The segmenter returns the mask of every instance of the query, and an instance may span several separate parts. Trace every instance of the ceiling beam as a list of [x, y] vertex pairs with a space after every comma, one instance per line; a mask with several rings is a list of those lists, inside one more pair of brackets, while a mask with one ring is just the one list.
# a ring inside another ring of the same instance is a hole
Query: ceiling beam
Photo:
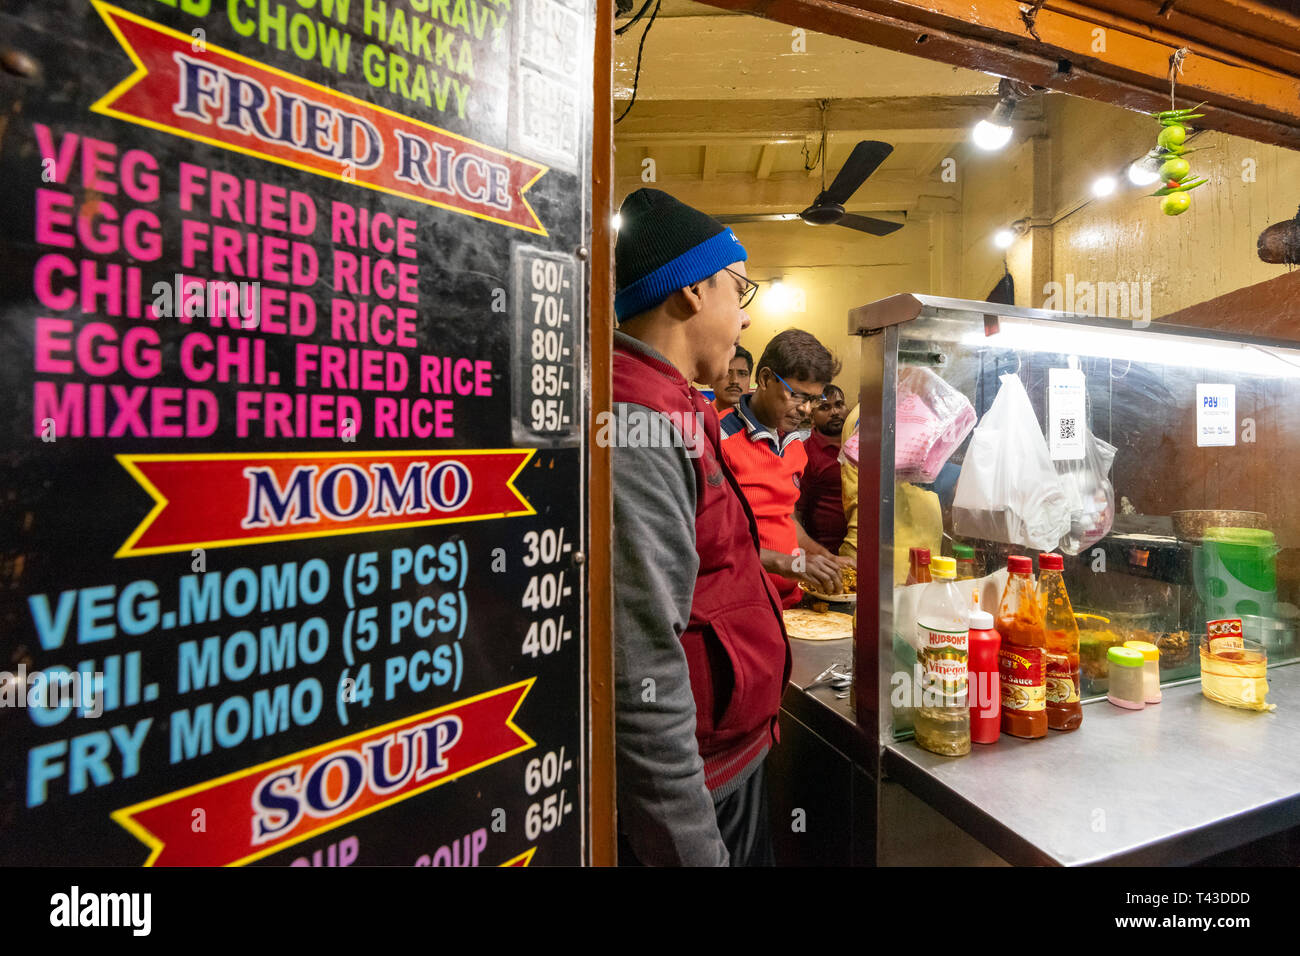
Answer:
[[[952, 0], [708, 0], [710, 5], [748, 12], [787, 24], [967, 68], [976, 69], [1143, 112], [1169, 108], [1169, 58], [1183, 46], [1190, 50], [1177, 81], [1181, 105], [1209, 104], [1200, 126], [1290, 148], [1300, 148], [1300, 99], [1297, 95], [1290, 54], [1300, 53], [1300, 18], [1254, 0], [1178, 4], [1184, 13], [1195, 9], [1205, 29], [1184, 25], [1176, 35], [1161, 17], [1156, 2], [1118, 5], [1117, 0], [1053, 0], [1051, 4]], [[1105, 41], [1104, 50], [1098, 46], [1098, 30]], [[1220, 29], [1210, 30], [1215, 15]], [[1232, 29], [1221, 28], [1226, 17]]]
[[717, 175], [719, 158], [722, 150], [716, 146], [706, 145], [702, 147], [701, 180], [706, 181], [713, 181]]
[[927, 181], [933, 173], [936, 167], [944, 158], [952, 155], [956, 143], [965, 137], [967, 131], [963, 131], [958, 135], [946, 141], [939, 141], [923, 154], [915, 170], [918, 180]]
[[[808, 136], [820, 137], [822, 116], [815, 101], [768, 100], [743, 102], [715, 100], [662, 101], [642, 103], [639, 99], [635, 109], [615, 128], [617, 145], [658, 146], [716, 144], [742, 146], [804, 142]], [[996, 102], [992, 96], [955, 97], [898, 97], [864, 98], [832, 101], [825, 114], [829, 140], [843, 142], [878, 139], [896, 144], [911, 143], [950, 143], [965, 138], [977, 121], [987, 118]], [[1018, 107], [1014, 124], [1020, 137], [1040, 135], [1045, 131], [1040, 98], [1033, 98]]]
[[[738, 100], [773, 98], [840, 97], [856, 95], [868, 77], [877, 95], [943, 95], [994, 92], [997, 79], [973, 71], [938, 69], [918, 58], [886, 50], [872, 49], [842, 38], [807, 32], [800, 37], [790, 27], [757, 17], [695, 16], [655, 20], [642, 46], [643, 23], [616, 39], [614, 61], [614, 97], [627, 99], [636, 80], [638, 103], [660, 100], [724, 97]], [[640, 74], [635, 73], [640, 55]]]
[[[749, 173], [721, 173], [706, 184], [696, 175], [661, 176], [656, 183], [646, 184], [636, 175], [617, 177], [615, 193], [619, 202], [629, 193], [645, 185], [666, 191], [679, 200], [712, 215], [754, 213], [793, 213], [806, 208], [817, 192], [816, 184], [810, 184], [800, 171], [793, 174], [779, 173], [758, 181]], [[930, 206], [957, 204], [956, 184], [919, 183], [911, 173], [878, 172], [863, 185], [846, 205], [849, 211], [867, 213], [887, 211], [908, 211], [916, 208], [921, 199], [917, 192], [923, 187]]]

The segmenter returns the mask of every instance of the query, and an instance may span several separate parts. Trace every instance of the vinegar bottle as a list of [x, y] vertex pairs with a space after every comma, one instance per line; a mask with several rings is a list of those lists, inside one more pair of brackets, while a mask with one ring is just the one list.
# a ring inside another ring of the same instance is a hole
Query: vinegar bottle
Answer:
[[954, 582], [955, 563], [952, 557], [937, 556], [930, 561], [931, 580], [921, 595], [917, 613], [917, 639], [922, 677], [921, 701], [914, 720], [915, 741], [926, 750], [942, 755], [959, 756], [969, 753], [971, 744], [968, 696], [968, 649], [969, 607]]
[[1046, 710], [1045, 660], [1046, 644], [1044, 623], [1032, 576], [1033, 563], [1029, 557], [1014, 555], [1008, 558], [1009, 578], [998, 609], [995, 627], [1003, 639], [998, 654], [1002, 706], [1001, 727], [1003, 733], [1024, 738], [1046, 737], [1048, 726]]
[[1042, 554], [1039, 559], [1038, 602], [1043, 611], [1046, 648], [1047, 715], [1049, 729], [1070, 732], [1081, 725], [1079, 635], [1071, 604], [1063, 580], [1063, 557], [1058, 554]]

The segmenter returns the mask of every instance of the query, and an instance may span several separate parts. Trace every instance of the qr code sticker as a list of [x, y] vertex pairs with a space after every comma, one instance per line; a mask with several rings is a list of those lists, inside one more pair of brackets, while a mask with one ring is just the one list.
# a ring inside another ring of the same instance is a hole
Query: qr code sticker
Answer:
[[1062, 440], [1068, 440], [1076, 438], [1076, 418], [1062, 418], [1060, 421], [1060, 433], [1059, 438]]

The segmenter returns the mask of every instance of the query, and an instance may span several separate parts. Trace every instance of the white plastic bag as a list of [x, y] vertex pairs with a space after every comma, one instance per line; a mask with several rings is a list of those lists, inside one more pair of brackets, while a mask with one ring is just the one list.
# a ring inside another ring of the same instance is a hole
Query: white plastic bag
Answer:
[[957, 536], [1009, 543], [1041, 551], [1052, 551], [1070, 528], [1070, 502], [1052, 461], [1039, 423], [1024, 388], [1016, 374], [1001, 375], [1001, 387], [990, 408], [976, 428], [966, 452], [953, 503], [954, 530]]
[[1070, 504], [1071, 526], [1058, 547], [1066, 554], [1075, 555], [1105, 537], [1112, 527], [1114, 516], [1114, 488], [1108, 476], [1116, 453], [1116, 447], [1097, 438], [1089, 428], [1084, 433], [1085, 457], [1080, 460], [1055, 462]]

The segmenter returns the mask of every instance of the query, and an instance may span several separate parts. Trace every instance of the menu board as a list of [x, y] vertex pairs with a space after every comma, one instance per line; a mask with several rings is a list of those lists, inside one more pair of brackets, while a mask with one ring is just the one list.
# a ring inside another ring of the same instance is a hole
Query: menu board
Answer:
[[0, 22], [9, 50], [0, 79], [0, 402], [4, 402], [0, 530], [0, 864], [467, 866], [578, 864], [586, 860], [585, 369], [593, 4], [579, 0], [34, 0], [5, 3]]

